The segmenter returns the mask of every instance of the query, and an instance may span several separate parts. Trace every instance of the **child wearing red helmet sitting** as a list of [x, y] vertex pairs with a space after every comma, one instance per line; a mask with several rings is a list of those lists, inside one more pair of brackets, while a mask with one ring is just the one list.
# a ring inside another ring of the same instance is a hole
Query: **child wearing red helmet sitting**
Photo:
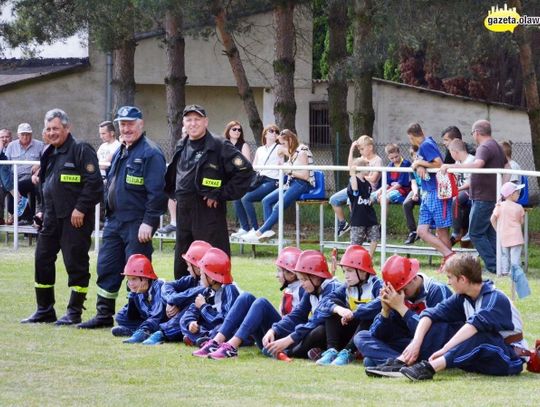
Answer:
[[[368, 376], [402, 377], [398, 370], [405, 365], [400, 356], [412, 339], [419, 321], [419, 315], [423, 310], [434, 306], [451, 296], [451, 292], [445, 284], [436, 281], [419, 271], [420, 266], [418, 260], [394, 255], [383, 264], [382, 274], [384, 285], [380, 292], [381, 312], [375, 319], [369, 330], [361, 331], [355, 335], [354, 341], [364, 358], [364, 365]], [[434, 331], [429, 339], [423, 352], [431, 354], [429, 349], [438, 349], [459, 327], [450, 324]]]
[[238, 287], [233, 283], [233, 278], [231, 272], [231, 264], [229, 256], [223, 251], [217, 248], [209, 248], [198, 263], [201, 273], [201, 282], [205, 288], [203, 292], [197, 295], [194, 303], [190, 305], [180, 320], [180, 325], [181, 331], [184, 337], [184, 344], [189, 345], [194, 344], [201, 338], [215, 335], [216, 331], [223, 322], [236, 300], [240, 294]]
[[282, 286], [283, 293], [279, 313], [267, 299], [263, 298], [256, 299], [251, 293], [242, 293], [237, 300], [214, 338], [205, 342], [201, 348], [193, 353], [194, 356], [215, 359], [224, 359], [238, 356], [238, 346], [248, 343], [253, 337], [258, 346], [262, 349], [262, 339], [265, 333], [271, 328], [272, 324], [278, 321], [284, 316], [290, 313], [299, 302], [304, 291], [293, 270], [302, 250], [295, 247], [286, 247], [280, 253], [275, 263], [277, 268], [277, 277]]
[[272, 325], [262, 339], [262, 343], [267, 353], [277, 356], [281, 352], [285, 352], [287, 356], [292, 357], [307, 358], [309, 349], [317, 347], [322, 348], [326, 347], [326, 337], [324, 327], [325, 319], [330, 316], [328, 308], [325, 304], [328, 299], [329, 294], [339, 286], [339, 282], [335, 279], [329, 271], [326, 259], [322, 253], [314, 250], [306, 250], [301, 253], [295, 267], [295, 271], [305, 291], [299, 303], [291, 313]]
[[205, 287], [201, 284], [200, 271], [198, 263], [208, 249], [212, 247], [209, 243], [199, 240], [195, 240], [191, 244], [187, 252], [181, 256], [186, 262], [189, 273], [189, 276], [184, 276], [177, 280], [163, 284], [161, 293], [163, 301], [166, 303], [166, 314], [169, 320], [161, 324], [158, 331], [154, 332], [150, 337], [143, 342], [144, 345], [157, 345], [167, 341], [181, 341], [183, 337], [180, 326], [180, 322], [181, 318], [188, 306], [193, 303], [198, 294], [202, 293]]
[[330, 317], [326, 319], [325, 325], [327, 344], [327, 350], [321, 354], [314, 349], [310, 352], [310, 356], [315, 356], [318, 352], [321, 356], [315, 363], [319, 365], [333, 365], [340, 366], [349, 364], [354, 360], [357, 349], [352, 338], [358, 331], [368, 329], [381, 309], [381, 303], [378, 299], [382, 284], [373, 268], [372, 259], [369, 252], [359, 245], [351, 245], [346, 250], [339, 264], [342, 268], [345, 275], [345, 282], [329, 295], [327, 305], [331, 313]]
[[163, 280], [159, 280], [153, 269], [151, 262], [147, 257], [141, 254], [133, 254], [129, 258], [122, 274], [127, 277], [127, 284], [130, 290], [128, 297], [128, 302], [117, 314], [115, 318], [118, 326], [112, 328], [111, 332], [115, 336], [132, 336], [122, 342], [126, 343], [140, 343], [147, 339], [151, 334], [159, 329], [159, 324], [166, 319], [164, 303], [161, 298], [161, 289], [163, 284]]

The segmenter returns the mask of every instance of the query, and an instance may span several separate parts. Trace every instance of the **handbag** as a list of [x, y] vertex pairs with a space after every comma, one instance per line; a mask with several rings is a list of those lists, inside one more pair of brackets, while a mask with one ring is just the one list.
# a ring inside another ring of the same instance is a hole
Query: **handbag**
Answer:
[[[265, 182], [271, 178], [261, 175], [258, 171], [253, 178], [250, 184], [249, 190], [250, 192], [256, 189]], [[276, 142], [267, 157], [263, 165], [266, 165], [267, 162], [272, 153], [277, 146]]]

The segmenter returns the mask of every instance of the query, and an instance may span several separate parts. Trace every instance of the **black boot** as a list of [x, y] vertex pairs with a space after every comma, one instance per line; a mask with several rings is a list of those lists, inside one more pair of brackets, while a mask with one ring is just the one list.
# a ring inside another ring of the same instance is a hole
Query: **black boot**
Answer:
[[54, 287], [49, 287], [47, 288], [35, 288], [36, 295], [37, 309], [31, 316], [27, 318], [22, 320], [21, 323], [51, 323], [57, 321], [56, 314], [54, 308], [55, 299], [54, 296]]
[[77, 327], [81, 329], [92, 329], [112, 327], [114, 324], [113, 316], [115, 312], [115, 299], [109, 299], [102, 297], [98, 294], [96, 304], [97, 314], [91, 319], [85, 322], [78, 324]]
[[67, 308], [66, 314], [56, 321], [55, 325], [59, 326], [66, 325], [70, 325], [79, 324], [81, 321], [81, 317], [84, 306], [83, 306], [86, 299], [86, 293], [77, 292], [72, 290], [69, 302]]

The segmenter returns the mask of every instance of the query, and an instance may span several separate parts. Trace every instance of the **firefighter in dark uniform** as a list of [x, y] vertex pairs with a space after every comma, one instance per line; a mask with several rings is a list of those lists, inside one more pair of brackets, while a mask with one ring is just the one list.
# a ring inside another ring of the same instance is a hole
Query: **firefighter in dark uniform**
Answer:
[[[94, 149], [86, 143], [79, 142], [71, 135], [69, 118], [63, 110], [53, 109], [45, 114], [45, 134], [50, 145], [42, 155], [39, 179], [42, 198], [42, 211], [36, 215], [42, 222], [42, 228], [38, 236], [35, 254], [35, 288], [37, 303], [37, 311], [22, 323], [54, 322], [58, 325], [69, 325], [81, 322], [81, 316], [90, 278], [88, 253], [91, 243], [91, 236], [94, 225], [94, 208], [103, 194], [103, 186], [96, 153]], [[54, 308], [55, 261], [60, 250], [62, 251], [64, 262], [68, 275], [68, 286], [72, 288], [66, 314], [57, 320]]]
[[194, 240], [203, 240], [220, 249], [230, 255], [229, 237], [226, 219], [226, 201], [240, 199], [248, 190], [252, 178], [255, 174], [249, 161], [224, 137], [212, 135], [207, 129], [208, 121], [205, 109], [197, 105], [190, 105], [183, 110], [183, 125], [188, 135], [179, 142], [172, 160], [167, 169], [166, 182], [166, 190], [170, 197], [176, 196], [177, 206], [177, 222], [175, 256], [175, 280], [188, 274], [187, 265], [180, 255], [186, 252]]
[[124, 106], [118, 110], [115, 120], [118, 124], [123, 143], [114, 155], [107, 176], [105, 200], [105, 208], [106, 220], [103, 232], [103, 243], [99, 252], [97, 264], [97, 316], [77, 326], [84, 329], [92, 329], [114, 326], [113, 317], [115, 310], [115, 302], [122, 284], [124, 267], [131, 254], [141, 254], [150, 259], [153, 251], [152, 236], [159, 225], [160, 217], [165, 211], [167, 203], [167, 196], [164, 191], [164, 176], [166, 168], [165, 158], [160, 148], [145, 135], [142, 112], [136, 107]]

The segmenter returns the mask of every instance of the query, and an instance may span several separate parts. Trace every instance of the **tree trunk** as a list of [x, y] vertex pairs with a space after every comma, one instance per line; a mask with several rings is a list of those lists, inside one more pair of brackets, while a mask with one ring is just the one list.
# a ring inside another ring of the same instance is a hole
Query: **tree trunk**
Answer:
[[173, 153], [177, 142], [181, 137], [182, 121], [182, 115], [185, 104], [185, 87], [187, 79], [185, 71], [185, 43], [183, 33], [183, 14], [179, 11], [167, 10], [165, 17], [164, 25], [165, 31], [165, 38], [167, 61], [167, 74], [165, 81], [167, 108], [168, 133], [171, 147]]
[[355, 96], [355, 102], [353, 118], [353, 125], [355, 134], [359, 136], [365, 134], [373, 137], [373, 128], [375, 116], [372, 99], [372, 79], [374, 70], [371, 57], [368, 52], [370, 43], [373, 36], [373, 22], [372, 15], [374, 10], [374, 6], [371, 0], [355, 0], [354, 9], [355, 20], [354, 25], [354, 45], [353, 58], [354, 64], [353, 73], [353, 77]]
[[134, 61], [136, 45], [136, 41], [132, 38], [121, 42], [120, 47], [112, 51], [113, 64], [112, 79], [113, 105], [113, 109], [112, 116], [114, 117], [119, 107], [127, 105], [134, 106], [136, 86], [134, 75]]
[[291, 0], [284, 2], [279, 2], [274, 9], [274, 22], [276, 37], [275, 59], [273, 65], [275, 80], [274, 95], [275, 93], [274, 112], [276, 123], [280, 129], [289, 129], [296, 133], [295, 126], [295, 119], [297, 107], [295, 102], [294, 85], [296, 36], [293, 18], [294, 16], [295, 0]]
[[249, 124], [253, 134], [255, 141], [258, 141], [263, 130], [263, 126], [254, 98], [253, 92], [249, 84], [238, 49], [236, 45], [233, 37], [227, 25], [227, 16], [221, 0], [214, 0], [212, 4], [212, 12], [215, 18], [216, 27], [224, 47], [224, 52], [227, 56], [234, 76], [236, 81], [239, 94], [245, 109], [248, 116]]
[[[520, 62], [523, 78], [523, 87], [526, 101], [531, 133], [531, 138], [534, 161], [536, 169], [540, 169], [540, 102], [538, 85], [531, 48], [530, 38], [524, 26], [518, 25], [514, 32], [514, 37], [519, 47]], [[512, 0], [509, 2], [511, 7], [516, 7], [518, 14], [522, 15], [522, 7], [521, 0]]]
[[[334, 165], [347, 165], [347, 159], [351, 141], [349, 135], [349, 118], [347, 108], [347, 96], [348, 92], [347, 75], [347, 66], [348, 58], [346, 44], [348, 21], [348, 0], [329, 0], [328, 5], [328, 19], [329, 41], [328, 64], [329, 68], [328, 77], [328, 102], [331, 146], [335, 146], [332, 150]], [[335, 173], [336, 190], [341, 189], [348, 178], [346, 174], [339, 171]]]

